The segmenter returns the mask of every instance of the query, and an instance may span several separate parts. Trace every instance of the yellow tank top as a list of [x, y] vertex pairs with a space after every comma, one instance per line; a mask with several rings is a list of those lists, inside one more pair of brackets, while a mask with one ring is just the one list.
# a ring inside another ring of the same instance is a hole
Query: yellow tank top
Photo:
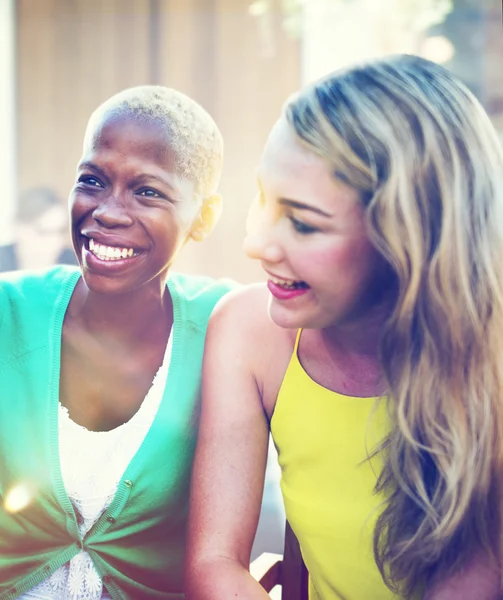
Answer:
[[299, 540], [304, 560], [310, 574], [310, 600], [389, 600], [397, 597], [384, 584], [373, 558], [372, 539], [379, 506], [382, 500], [372, 492], [382, 464], [377, 456], [368, 462], [367, 457], [387, 432], [386, 410], [383, 402], [376, 404], [376, 398], [349, 397], [326, 389], [311, 379], [299, 362], [297, 351], [301, 331], [299, 329], [294, 350], [279, 392], [271, 423], [272, 436], [277, 449], [282, 473], [281, 484], [287, 518]]

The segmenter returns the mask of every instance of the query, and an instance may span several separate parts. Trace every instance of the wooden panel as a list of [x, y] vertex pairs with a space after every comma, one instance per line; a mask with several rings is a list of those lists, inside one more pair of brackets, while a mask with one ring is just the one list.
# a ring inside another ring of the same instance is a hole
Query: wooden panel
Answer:
[[17, 4], [17, 17], [19, 26], [17, 39], [19, 74], [18, 84], [19, 138], [19, 173], [21, 190], [28, 185], [51, 185], [54, 181], [51, 158], [57, 151], [54, 142], [53, 130], [57, 123], [55, 118], [56, 68], [56, 43], [53, 24], [53, 16], [56, 11], [57, 0], [41, 0], [35, 3], [21, 0]]
[[52, 186], [65, 199], [72, 184], [76, 165], [80, 156], [82, 140], [87, 120], [91, 113], [102, 101], [123, 88], [150, 82], [148, 37], [150, 22], [150, 0], [72, 0], [41, 0], [35, 3], [30, 0], [19, 0], [18, 5], [18, 81], [20, 137], [19, 152], [19, 174], [21, 190], [42, 185]]

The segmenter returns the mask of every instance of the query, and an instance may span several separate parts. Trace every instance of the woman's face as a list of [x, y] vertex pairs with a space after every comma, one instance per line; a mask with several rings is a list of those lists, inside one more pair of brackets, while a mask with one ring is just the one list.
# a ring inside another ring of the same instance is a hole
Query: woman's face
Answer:
[[174, 167], [174, 159], [165, 134], [151, 124], [122, 117], [108, 117], [97, 126], [94, 134], [86, 137], [87, 142], [77, 170], [76, 182], [70, 196], [73, 243], [87, 286], [97, 293], [121, 293], [133, 290], [147, 284], [159, 287], [178, 250], [186, 240], [192, 223], [199, 209], [193, 183], [177, 174]]
[[271, 293], [270, 316], [279, 326], [287, 328], [325, 328], [333, 326], [352, 325], [360, 321], [364, 322], [382, 301], [383, 293], [389, 286], [389, 269], [368, 238], [362, 203], [358, 192], [334, 177], [327, 162], [301, 145], [285, 119], [281, 118], [273, 129], [265, 147], [258, 169], [259, 193], [250, 210], [244, 247], [249, 257], [259, 259], [268, 276], [268, 286]]

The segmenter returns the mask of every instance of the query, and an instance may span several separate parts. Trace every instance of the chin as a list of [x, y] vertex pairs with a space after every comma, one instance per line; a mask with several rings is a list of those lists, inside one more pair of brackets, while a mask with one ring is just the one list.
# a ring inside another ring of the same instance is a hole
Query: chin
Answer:
[[330, 314], [312, 311], [290, 310], [278, 304], [271, 298], [268, 308], [268, 313], [271, 320], [278, 326], [285, 329], [316, 329], [320, 330], [332, 327], [344, 321], [344, 319], [338, 317], [332, 313]]
[[289, 310], [281, 306], [279, 306], [272, 300], [270, 300], [268, 308], [268, 314], [270, 319], [279, 327], [285, 329], [311, 328], [312, 326], [307, 323], [311, 320], [305, 317], [307, 316], [299, 311]]
[[111, 296], [124, 294], [131, 290], [131, 286], [127, 286], [122, 281], [112, 279], [114, 278], [100, 276], [81, 268], [82, 278], [86, 286], [92, 293], [102, 295], [109, 295]]

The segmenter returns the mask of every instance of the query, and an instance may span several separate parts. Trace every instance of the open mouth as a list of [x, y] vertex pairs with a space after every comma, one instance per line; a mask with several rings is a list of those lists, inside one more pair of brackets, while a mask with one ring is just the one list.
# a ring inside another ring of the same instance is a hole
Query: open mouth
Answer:
[[141, 253], [133, 248], [129, 248], [105, 245], [96, 242], [91, 238], [89, 238], [88, 243], [89, 251], [99, 259], [105, 261], [114, 261], [128, 259], [138, 256]]
[[310, 286], [306, 282], [302, 281], [293, 280], [281, 279], [274, 277], [270, 277], [270, 279], [274, 284], [283, 289], [288, 290], [308, 289]]

